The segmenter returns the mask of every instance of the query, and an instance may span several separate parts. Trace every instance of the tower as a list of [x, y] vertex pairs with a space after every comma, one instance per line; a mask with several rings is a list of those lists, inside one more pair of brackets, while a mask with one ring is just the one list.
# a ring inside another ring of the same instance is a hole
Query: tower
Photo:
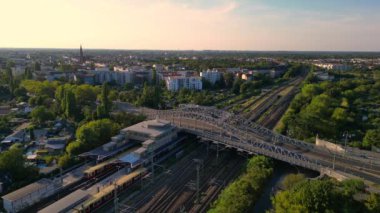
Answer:
[[80, 45], [80, 60], [79, 58], [80, 63], [84, 63], [84, 57], [83, 52], [82, 45]]

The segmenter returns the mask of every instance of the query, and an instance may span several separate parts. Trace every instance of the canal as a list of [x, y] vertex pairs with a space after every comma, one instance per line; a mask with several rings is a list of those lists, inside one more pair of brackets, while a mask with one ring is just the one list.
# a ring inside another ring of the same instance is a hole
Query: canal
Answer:
[[272, 208], [271, 198], [279, 187], [282, 181], [287, 175], [300, 173], [305, 175], [305, 177], [309, 178], [313, 178], [319, 176], [319, 173], [317, 172], [302, 168], [291, 165], [287, 163], [283, 162], [276, 161], [276, 164], [271, 178], [267, 183], [260, 198], [259, 199], [256, 203], [252, 210], [252, 212], [259, 213], [264, 213], [268, 210]]

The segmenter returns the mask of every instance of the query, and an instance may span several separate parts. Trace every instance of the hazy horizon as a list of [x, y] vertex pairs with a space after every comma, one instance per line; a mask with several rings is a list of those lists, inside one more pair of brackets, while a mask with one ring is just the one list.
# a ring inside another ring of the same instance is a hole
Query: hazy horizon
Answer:
[[[310, 53], [380, 53], [380, 49], [379, 51], [374, 51], [342, 50], [344, 51], [338, 50], [232, 50], [227, 49], [223, 50], [213, 49], [197, 49], [199, 50], [191, 49], [134, 49], [112, 48], [114, 49], [108, 48], [87, 48], [83, 46], [84, 51], [88, 50], [93, 51], [97, 50], [102, 51], [102, 50], [107, 51], [171, 51], [176, 52], [189, 51], [200, 52], [204, 51], [205, 52], [209, 51], [214, 52], [260, 52], [287, 53], [285, 52], [294, 53], [298, 53], [296, 52], [303, 53], [301, 52]], [[80, 46], [72, 48], [71, 47], [67, 48], [55, 47], [0, 47], [0, 50], [68, 50], [79, 51]]]
[[219, 51], [296, 51], [327, 52], [380, 52], [380, 15], [377, 11], [380, 7], [380, 2], [375, 0], [325, 0], [315, 1], [293, 0], [283, 1], [275, 0], [137, 0], [37, 0], [33, 1], [25, 0], [0, 0], [3, 9], [0, 18], [7, 21], [3, 23], [3, 31], [0, 35], [0, 48], [32, 48], [77, 49], [81, 43], [85, 49], [130, 50], [200, 51], [204, 50]]

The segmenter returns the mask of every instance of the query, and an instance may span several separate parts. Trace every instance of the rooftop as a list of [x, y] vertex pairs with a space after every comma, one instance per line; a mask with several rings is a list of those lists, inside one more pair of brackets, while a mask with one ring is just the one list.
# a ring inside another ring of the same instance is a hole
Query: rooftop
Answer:
[[1, 197], [5, 200], [16, 201], [30, 194], [40, 190], [44, 188], [48, 187], [54, 184], [51, 180], [45, 178], [37, 181], [24, 187], [10, 193]]
[[80, 189], [76, 191], [63, 198], [56, 202], [39, 211], [39, 213], [54, 213], [65, 212], [70, 209], [70, 208], [75, 206], [82, 202], [89, 197], [89, 193], [86, 191]]
[[156, 120], [151, 120], [142, 122], [126, 128], [122, 130], [122, 132], [126, 132], [130, 131], [144, 133], [144, 134], [148, 134], [152, 137], [156, 137], [160, 135], [170, 129], [175, 127], [168, 121], [164, 120], [154, 119]]

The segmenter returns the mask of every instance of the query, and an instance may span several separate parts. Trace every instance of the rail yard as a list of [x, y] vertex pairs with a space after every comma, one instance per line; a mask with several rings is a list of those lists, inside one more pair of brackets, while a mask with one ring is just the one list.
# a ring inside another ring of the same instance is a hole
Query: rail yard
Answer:
[[[232, 152], [226, 152], [217, 158], [215, 151], [211, 148], [207, 151], [208, 142], [206, 141], [171, 167], [164, 169], [160, 175], [153, 180], [146, 180], [148, 185], [138, 192], [126, 197], [124, 201], [121, 201], [121, 212], [177, 212], [181, 211], [192, 212], [205, 212], [216, 198], [219, 193], [231, 180], [238, 175], [244, 164], [244, 157]], [[199, 179], [196, 178], [199, 174]]]

